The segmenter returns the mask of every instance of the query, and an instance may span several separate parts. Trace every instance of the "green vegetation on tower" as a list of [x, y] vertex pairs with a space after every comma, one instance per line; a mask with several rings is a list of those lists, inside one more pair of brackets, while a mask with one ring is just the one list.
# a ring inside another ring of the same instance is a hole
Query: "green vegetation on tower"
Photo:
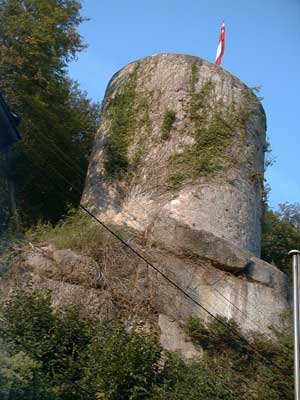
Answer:
[[196, 64], [193, 64], [191, 72], [190, 87], [190, 102], [187, 108], [193, 128], [193, 135], [194, 143], [186, 147], [183, 152], [171, 156], [170, 163], [169, 186], [174, 189], [181, 187], [184, 183], [192, 181], [196, 178], [214, 175], [219, 173], [224, 174], [229, 166], [241, 164], [241, 160], [235, 158], [231, 151], [231, 148], [234, 141], [243, 147], [245, 140], [245, 134], [246, 124], [259, 104], [257, 98], [248, 89], [244, 91], [241, 104], [237, 105], [233, 103], [229, 109], [225, 107], [222, 100], [216, 97], [214, 88], [214, 84], [210, 79], [203, 83], [201, 89], [197, 91], [198, 75], [198, 69]]

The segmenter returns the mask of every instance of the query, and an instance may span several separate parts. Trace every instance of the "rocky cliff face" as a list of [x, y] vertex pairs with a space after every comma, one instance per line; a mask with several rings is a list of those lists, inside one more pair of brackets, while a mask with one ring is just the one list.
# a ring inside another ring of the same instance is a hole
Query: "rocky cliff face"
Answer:
[[[70, 250], [58, 250], [52, 246], [37, 246], [23, 250], [20, 261], [13, 270], [18, 281], [30, 280], [33, 287], [49, 289], [53, 292], [54, 305], [61, 306], [77, 303], [87, 313], [91, 313], [101, 318], [110, 318], [124, 311], [127, 317], [149, 321], [159, 328], [162, 343], [167, 349], [179, 351], [188, 358], [200, 354], [186, 338], [180, 326], [191, 314], [207, 321], [208, 315], [206, 309], [212, 314], [236, 319], [246, 334], [250, 330], [272, 335], [271, 326], [281, 328], [281, 314], [290, 310], [290, 289], [287, 277], [275, 267], [257, 258], [260, 252], [261, 206], [265, 137], [265, 115], [257, 99], [243, 83], [219, 67], [192, 56], [161, 54], [130, 63], [113, 77], [108, 86], [101, 112], [101, 125], [96, 137], [82, 202], [96, 215], [109, 224], [130, 227], [130, 243], [167, 276], [204, 307], [201, 308], [168, 283], [165, 279], [133, 254], [114, 247], [96, 262], [90, 258], [79, 255]], [[4, 291], [10, 289], [9, 279], [0, 282]]]
[[164, 229], [172, 219], [198, 230], [205, 230], [259, 256], [260, 250], [262, 207], [261, 203], [265, 140], [265, 115], [256, 97], [243, 83], [219, 67], [192, 56], [169, 54], [160, 54], [131, 63], [114, 75], [108, 86], [102, 108], [100, 129], [97, 134], [83, 198], [83, 202], [102, 219], [119, 224], [126, 224], [150, 237], [156, 235], [157, 230]]
[[[145, 237], [148, 257], [179, 285], [201, 303], [214, 315], [218, 314], [237, 320], [245, 331], [252, 330], [270, 334], [270, 326], [280, 326], [280, 315], [290, 307], [289, 281], [278, 269], [256, 258], [260, 253], [263, 179], [266, 123], [263, 109], [253, 92], [240, 81], [219, 67], [192, 56], [168, 54], [159, 54], [129, 64], [113, 76], [108, 86], [102, 107], [100, 128], [97, 133], [82, 202], [106, 223], [128, 226]], [[172, 321], [184, 320], [190, 315], [197, 315], [206, 320], [207, 314], [181, 295], [158, 275], [150, 271], [135, 282], [145, 292], [152, 287], [151, 305], [164, 317], [160, 319], [162, 326], [169, 326]]]
[[129, 324], [133, 321], [144, 327], [151, 326], [160, 336], [162, 345], [168, 349], [179, 352], [185, 357], [190, 358], [201, 355], [201, 350], [196, 349], [184, 333], [183, 326], [190, 316], [198, 317], [202, 320], [209, 321], [209, 316], [205, 309], [212, 314], [234, 319], [239, 324], [246, 335], [250, 330], [273, 336], [271, 327], [282, 328], [282, 314], [290, 309], [289, 283], [287, 277], [275, 267], [268, 264], [235, 247], [226, 247], [227, 243], [222, 238], [216, 247], [223, 252], [207, 253], [205, 259], [199, 249], [199, 244], [209, 246], [216, 243], [213, 234], [208, 241], [208, 236], [197, 233], [191, 242], [185, 226], [181, 226], [177, 233], [180, 240], [186, 235], [185, 245], [180, 247], [174, 242], [164, 249], [145, 246], [137, 243], [133, 245], [162, 272], [204, 307], [201, 308], [172, 286], [159, 274], [150, 267], [120, 246], [113, 245], [106, 249], [103, 242], [103, 258], [96, 263], [91, 257], [83, 256], [71, 250], [58, 250], [52, 245], [28, 246], [22, 249], [15, 261], [10, 273], [0, 280], [1, 295], [7, 294], [14, 290], [15, 284], [27, 286], [30, 281], [30, 287], [52, 291], [53, 306], [61, 308], [77, 305], [84, 315], [92, 315], [100, 319], [110, 319], [121, 315], [126, 318]]

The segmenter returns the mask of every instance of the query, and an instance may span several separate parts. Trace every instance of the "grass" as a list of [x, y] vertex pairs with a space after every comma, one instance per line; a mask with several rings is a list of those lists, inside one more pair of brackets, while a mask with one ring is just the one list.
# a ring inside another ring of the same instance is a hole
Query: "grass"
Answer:
[[102, 260], [103, 256], [103, 253], [109, 249], [116, 249], [120, 247], [119, 243], [111, 234], [106, 231], [81, 210], [71, 209], [67, 215], [57, 225], [53, 226], [49, 223], [43, 224], [42, 223], [38, 224], [33, 228], [27, 231], [25, 235], [26, 239], [35, 243], [45, 243], [52, 244], [58, 249], [70, 249], [81, 254], [89, 256], [98, 261]]
[[[97, 262], [99, 270], [104, 278], [104, 280], [111, 290], [118, 298], [118, 304], [124, 307], [131, 302], [132, 291], [130, 290], [134, 284], [137, 271], [140, 260], [134, 255], [122, 244], [103, 228], [82, 211], [72, 209], [66, 217], [55, 226], [48, 224], [39, 224], [32, 229], [26, 232], [26, 239], [37, 246], [53, 244], [56, 249], [70, 249], [78, 254], [90, 257]], [[130, 232], [115, 226], [109, 226], [127, 242]]]

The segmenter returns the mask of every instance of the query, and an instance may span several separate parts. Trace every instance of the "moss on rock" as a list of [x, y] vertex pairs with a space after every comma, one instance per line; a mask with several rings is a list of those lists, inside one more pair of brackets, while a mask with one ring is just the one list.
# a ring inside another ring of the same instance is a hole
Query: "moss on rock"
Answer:
[[231, 154], [230, 148], [234, 141], [243, 141], [246, 136], [246, 125], [249, 120], [257, 108], [258, 102], [256, 98], [249, 90], [245, 90], [243, 94], [241, 103], [237, 106], [233, 103], [230, 108], [226, 107], [224, 103], [221, 99], [217, 99], [215, 92], [215, 85], [211, 80], [207, 80], [202, 86], [201, 90], [197, 91], [196, 87], [198, 80], [198, 68], [196, 64], [193, 64], [191, 73], [190, 88], [190, 101], [188, 110], [191, 123], [193, 127], [192, 132], [194, 143], [184, 148], [183, 152], [173, 154], [170, 158], [170, 165], [169, 184], [171, 188], [178, 189], [185, 182], [192, 181], [196, 178], [215, 174], [225, 170], [226, 168], [239, 161], [234, 159]]
[[112, 97], [109, 103], [107, 109], [110, 122], [110, 129], [104, 147], [105, 155], [106, 157], [104, 165], [108, 177], [113, 178], [119, 178], [127, 172], [129, 168], [128, 149], [130, 142], [133, 138], [136, 126], [136, 114], [133, 105], [135, 101], [138, 66], [137, 66], [132, 74], [127, 79], [125, 83], [120, 88], [113, 98]]

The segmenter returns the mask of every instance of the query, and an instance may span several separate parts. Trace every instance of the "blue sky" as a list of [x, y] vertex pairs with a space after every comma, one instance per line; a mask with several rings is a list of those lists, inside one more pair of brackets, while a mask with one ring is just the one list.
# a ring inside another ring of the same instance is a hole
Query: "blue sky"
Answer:
[[91, 20], [83, 23], [78, 30], [89, 46], [87, 50], [79, 55], [77, 60], [71, 64], [69, 69], [71, 77], [79, 82], [82, 89], [86, 90], [90, 98], [101, 102], [108, 81], [113, 74], [129, 62], [148, 55], [164, 52], [172, 52], [196, 55], [209, 61], [214, 62], [221, 21], [225, 19], [226, 29], [226, 44], [222, 67], [239, 78], [249, 86], [262, 86], [261, 95], [267, 116], [268, 134], [275, 163], [267, 172], [266, 177], [272, 189], [268, 199], [271, 207], [286, 201], [291, 203], [300, 202], [300, 176], [299, 172], [300, 136], [299, 122], [300, 112], [299, 96], [300, 92], [300, 0], [184, 0], [84, 0], [82, 13]]

